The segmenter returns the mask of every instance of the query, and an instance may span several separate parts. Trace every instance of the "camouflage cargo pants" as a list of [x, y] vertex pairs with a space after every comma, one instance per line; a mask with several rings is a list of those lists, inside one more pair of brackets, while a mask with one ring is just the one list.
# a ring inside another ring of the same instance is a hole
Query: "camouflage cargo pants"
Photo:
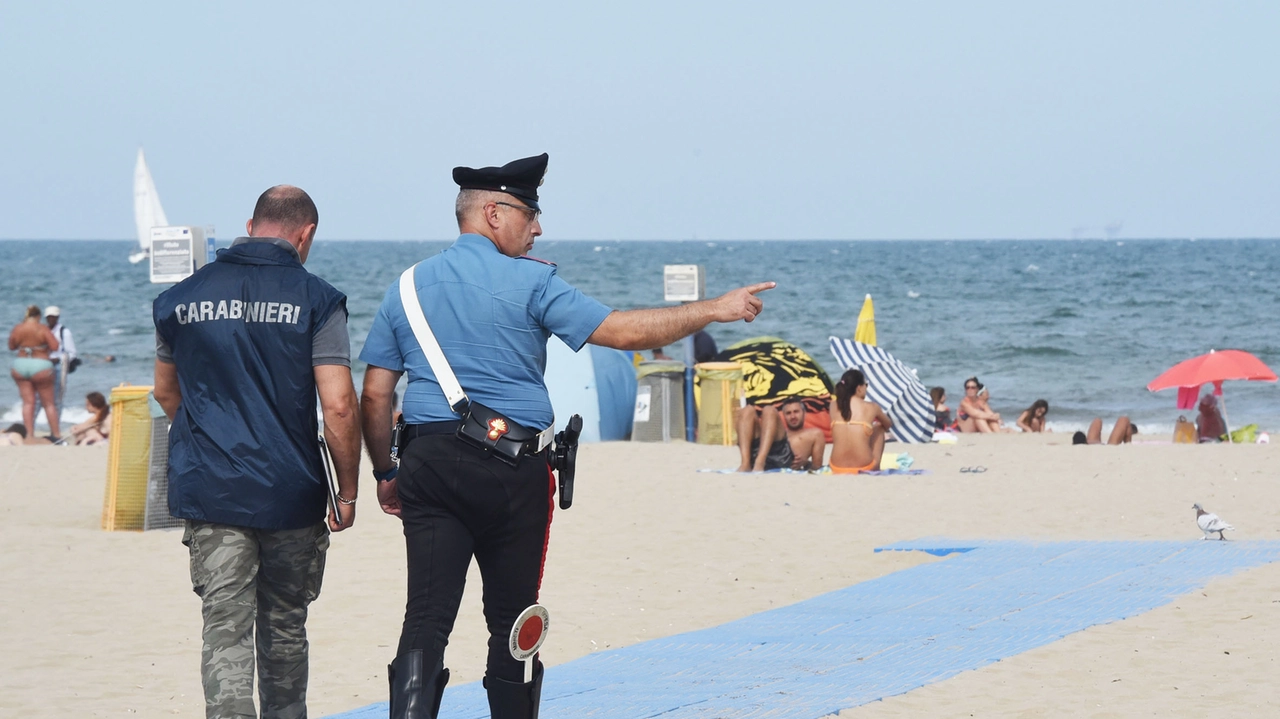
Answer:
[[253, 692], [255, 665], [255, 647], [262, 719], [305, 719], [308, 672], [308, 644], [305, 631], [308, 604], [319, 595], [329, 537], [327, 528], [322, 522], [306, 529], [269, 531], [187, 520], [182, 542], [190, 549], [190, 567], [193, 589], [202, 601], [203, 626], [202, 675], [208, 719], [255, 719]]

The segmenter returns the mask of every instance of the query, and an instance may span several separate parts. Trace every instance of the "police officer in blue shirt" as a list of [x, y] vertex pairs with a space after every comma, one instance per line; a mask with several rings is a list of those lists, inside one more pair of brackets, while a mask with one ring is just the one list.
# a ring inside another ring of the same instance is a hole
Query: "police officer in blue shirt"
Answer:
[[[154, 396], [170, 419], [168, 491], [170, 513], [187, 521], [183, 541], [189, 547], [192, 587], [201, 598], [204, 623], [201, 665], [208, 717], [254, 717], [255, 662], [262, 717], [304, 717], [308, 678], [307, 607], [320, 590], [329, 533], [350, 527], [354, 520], [360, 445], [359, 407], [351, 377], [345, 295], [304, 269], [319, 220], [314, 202], [302, 189], [281, 185], [263, 192], [247, 225], [248, 232], [192, 276], [157, 296], [153, 308], [157, 339]], [[317, 438], [317, 393], [338, 481], [338, 517], [327, 505], [328, 488]]]
[[[532, 682], [524, 683], [523, 666], [508, 653], [508, 634], [519, 613], [537, 600], [548, 536], [554, 490], [546, 452], [533, 442], [515, 467], [458, 438], [459, 416], [450, 405], [409, 324], [397, 284], [388, 289], [359, 358], [368, 363], [361, 401], [364, 438], [374, 465], [381, 508], [402, 518], [407, 550], [408, 603], [397, 655], [389, 668], [392, 719], [436, 717], [448, 675], [442, 658], [459, 606], [469, 562], [474, 555], [484, 581], [483, 603], [490, 639], [484, 684], [494, 719], [530, 719], [537, 716], [542, 676], [542, 664], [537, 661]], [[752, 321], [763, 308], [756, 294], [775, 285], [767, 282], [735, 290], [716, 299], [669, 308], [616, 311], [587, 296], [557, 276], [555, 265], [526, 257], [541, 231], [538, 193], [549, 157], [544, 154], [495, 167], [454, 169], [453, 178], [460, 187], [455, 209], [461, 235], [450, 248], [418, 264], [412, 272], [417, 298], [446, 359], [469, 398], [533, 434], [550, 427], [555, 419], [543, 377], [548, 339], [553, 333], [576, 351], [590, 343], [631, 351], [663, 346], [698, 331], [711, 322]], [[409, 379], [402, 406], [407, 429], [398, 468], [390, 456], [392, 398], [398, 379], [407, 371]]]

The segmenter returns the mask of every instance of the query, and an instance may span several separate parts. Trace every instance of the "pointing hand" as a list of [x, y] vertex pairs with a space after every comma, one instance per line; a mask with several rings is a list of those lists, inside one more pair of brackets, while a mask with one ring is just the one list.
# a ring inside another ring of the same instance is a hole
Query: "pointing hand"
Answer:
[[715, 321], [720, 322], [733, 322], [739, 320], [752, 321], [763, 311], [763, 302], [756, 294], [776, 287], [776, 282], [762, 282], [733, 290], [713, 300], [716, 304]]

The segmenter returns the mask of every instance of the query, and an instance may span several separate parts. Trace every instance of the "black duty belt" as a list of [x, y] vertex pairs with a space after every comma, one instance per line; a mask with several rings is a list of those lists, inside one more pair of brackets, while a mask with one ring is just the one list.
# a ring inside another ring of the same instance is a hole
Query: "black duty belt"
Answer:
[[[411, 441], [416, 438], [426, 436], [436, 436], [459, 435], [460, 421], [437, 421], [418, 424], [406, 424], [403, 431], [402, 446], [406, 446]], [[519, 448], [516, 457], [510, 457], [511, 449], [507, 449], [507, 457], [500, 453], [493, 453], [496, 457], [511, 464], [513, 459], [518, 463], [518, 458], [524, 456], [531, 456], [540, 454], [548, 447], [550, 432], [544, 431], [534, 435], [531, 439], [517, 444]], [[464, 444], [475, 447], [475, 443], [460, 437]]]
[[404, 429], [404, 441], [407, 442], [418, 437], [433, 435], [451, 435], [456, 433], [458, 426], [458, 421], [442, 421], [419, 424], [407, 424]]

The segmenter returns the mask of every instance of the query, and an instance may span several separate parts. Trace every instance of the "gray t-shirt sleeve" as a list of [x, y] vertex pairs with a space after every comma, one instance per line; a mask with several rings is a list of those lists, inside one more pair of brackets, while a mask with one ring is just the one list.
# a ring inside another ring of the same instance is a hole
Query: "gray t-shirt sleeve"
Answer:
[[342, 308], [337, 308], [322, 327], [313, 334], [312, 361], [313, 366], [328, 365], [341, 365], [350, 367], [350, 344], [347, 323], [347, 312]]
[[167, 364], [174, 364], [172, 350], [157, 331], [155, 336], [156, 344], [156, 359]]

